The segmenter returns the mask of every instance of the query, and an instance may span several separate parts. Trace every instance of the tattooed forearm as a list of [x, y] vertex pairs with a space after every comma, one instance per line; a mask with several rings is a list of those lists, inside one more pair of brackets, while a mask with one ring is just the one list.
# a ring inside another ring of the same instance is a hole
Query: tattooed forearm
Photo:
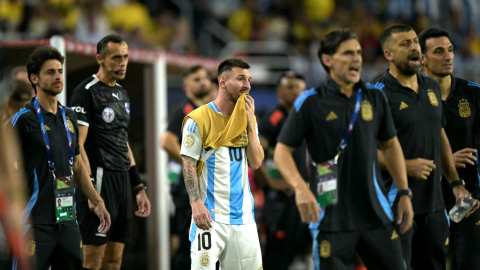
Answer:
[[189, 196], [190, 202], [191, 203], [198, 200], [200, 198], [198, 188], [197, 170], [196, 166], [197, 160], [194, 159], [190, 157], [182, 155], [183, 171], [184, 179], [187, 191]]

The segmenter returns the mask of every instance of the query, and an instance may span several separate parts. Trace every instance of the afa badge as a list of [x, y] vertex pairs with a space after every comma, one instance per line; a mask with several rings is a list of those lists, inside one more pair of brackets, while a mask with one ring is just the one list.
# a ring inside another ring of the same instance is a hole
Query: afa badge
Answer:
[[361, 108], [361, 113], [363, 120], [367, 121], [371, 121], [373, 118], [373, 112], [372, 107], [369, 101], [368, 100], [364, 100], [362, 103]]
[[428, 96], [430, 101], [433, 106], [437, 106], [439, 105], [438, 100], [434, 92], [430, 89], [428, 89], [427, 92]]
[[190, 135], [186, 135], [184, 139], [183, 144], [186, 148], [189, 148], [193, 146], [195, 142], [195, 141], [194, 137]]
[[29, 256], [33, 256], [35, 253], [36, 245], [35, 241], [31, 240], [29, 242], [28, 240], [27, 247], [27, 252]]
[[327, 240], [323, 240], [320, 244], [320, 255], [322, 258], [326, 258], [330, 257], [331, 253], [331, 245], [329, 241]]
[[204, 267], [209, 266], [210, 261], [209, 260], [208, 254], [207, 253], [203, 253], [201, 257], [200, 263], [202, 267], [203, 265]]
[[73, 124], [72, 123], [70, 119], [69, 118], [68, 116], [67, 119], [67, 124], [69, 131], [69, 132], [73, 134], [74, 132]]
[[470, 105], [469, 107], [469, 102], [465, 99], [461, 99], [459, 102], [458, 106], [459, 108], [459, 115], [464, 118], [469, 117], [471, 114]]

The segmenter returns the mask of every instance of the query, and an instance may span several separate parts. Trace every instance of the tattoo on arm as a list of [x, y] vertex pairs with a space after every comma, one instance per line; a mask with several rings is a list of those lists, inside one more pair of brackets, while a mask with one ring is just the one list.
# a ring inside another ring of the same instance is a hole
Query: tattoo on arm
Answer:
[[198, 181], [197, 176], [197, 170], [196, 166], [197, 160], [187, 156], [182, 156], [183, 166], [183, 170], [185, 185], [190, 199], [190, 203], [191, 203], [199, 199]]

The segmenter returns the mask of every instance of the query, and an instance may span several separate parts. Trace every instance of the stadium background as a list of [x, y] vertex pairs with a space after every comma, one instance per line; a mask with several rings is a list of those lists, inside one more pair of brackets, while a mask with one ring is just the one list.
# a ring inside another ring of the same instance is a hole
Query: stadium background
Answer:
[[[98, 67], [93, 58], [94, 51], [86, 51], [82, 43], [93, 44], [109, 33], [117, 33], [126, 39], [130, 49], [138, 49], [142, 52], [154, 53], [150, 50], [166, 52], [167, 72], [166, 81], [160, 82], [167, 85], [165, 108], [167, 113], [173, 112], [185, 98], [181, 85], [181, 72], [187, 65], [207, 63], [213, 78], [218, 60], [233, 56], [243, 58], [252, 65], [252, 95], [256, 102], [256, 113], [259, 114], [276, 105], [275, 84], [280, 73], [286, 70], [294, 70], [305, 75], [308, 88], [317, 86], [325, 77], [325, 73], [319, 62], [316, 54], [319, 42], [326, 32], [339, 28], [350, 28], [358, 35], [363, 51], [363, 79], [369, 82], [382, 73], [387, 66], [380, 47], [379, 38], [383, 29], [395, 23], [405, 23], [414, 27], [417, 33], [430, 26], [439, 26], [450, 31], [455, 49], [455, 75], [477, 82], [480, 74], [480, 23], [480, 1], [473, 0], [240, 0], [24, 0], [0, 0], [0, 42], [43, 40], [58, 34], [79, 46], [67, 52], [66, 92], [68, 101], [74, 87], [97, 71]], [[128, 90], [132, 105], [129, 138], [139, 168], [148, 184], [152, 185], [157, 180], [145, 174], [148, 161], [147, 148], [158, 147], [158, 138], [148, 134], [149, 128], [148, 114], [145, 103], [151, 96], [153, 90], [151, 60], [138, 57], [129, 63], [127, 78], [120, 83]], [[159, 246], [154, 232], [165, 228], [152, 228], [152, 217], [146, 220], [135, 218], [132, 234], [133, 242], [126, 246], [122, 269], [159, 269], [158, 258], [152, 258], [153, 254], [158, 254], [153, 248], [169, 250], [169, 245]], [[0, 97], [9, 92], [8, 84], [11, 69], [18, 65], [24, 65], [35, 43], [23, 43], [12, 46], [0, 45]], [[154, 202], [156, 193], [150, 190], [149, 195]]]

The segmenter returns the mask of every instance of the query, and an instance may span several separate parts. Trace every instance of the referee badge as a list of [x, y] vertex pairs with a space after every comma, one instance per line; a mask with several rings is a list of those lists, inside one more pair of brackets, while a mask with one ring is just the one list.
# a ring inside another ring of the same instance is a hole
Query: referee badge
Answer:
[[469, 106], [469, 102], [465, 99], [461, 99], [459, 102], [458, 106], [459, 108], [459, 115], [464, 118], [469, 117], [471, 115], [471, 111]]
[[362, 103], [361, 108], [361, 113], [363, 120], [367, 121], [371, 121], [373, 118], [373, 112], [372, 107], [369, 101], [368, 100], [364, 100]]
[[67, 124], [69, 131], [69, 132], [73, 134], [74, 132], [73, 124], [72, 123], [70, 119], [69, 118], [68, 116], [67, 119]]
[[434, 92], [430, 89], [428, 89], [427, 92], [428, 96], [430, 101], [433, 106], [438, 106], [439, 104], [436, 96]]
[[331, 245], [329, 241], [327, 240], [323, 240], [320, 244], [320, 255], [322, 258], [326, 258], [330, 257], [331, 253]]
[[111, 123], [113, 121], [115, 117], [115, 113], [113, 109], [109, 107], [106, 107], [103, 111], [102, 113], [102, 117], [105, 122], [107, 123]]

